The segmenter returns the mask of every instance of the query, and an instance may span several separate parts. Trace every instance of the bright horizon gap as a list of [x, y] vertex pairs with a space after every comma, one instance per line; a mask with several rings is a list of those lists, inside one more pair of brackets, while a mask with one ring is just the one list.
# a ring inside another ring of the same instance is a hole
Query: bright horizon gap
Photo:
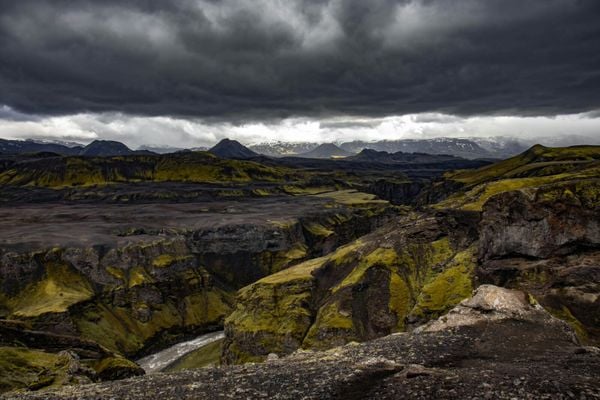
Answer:
[[179, 118], [167, 116], [138, 116], [119, 113], [87, 113], [62, 116], [35, 116], [19, 113], [4, 105], [0, 109], [0, 138], [11, 139], [57, 140], [78, 142], [85, 145], [97, 139], [119, 141], [134, 149], [141, 146], [185, 148], [194, 147], [210, 147], [225, 138], [237, 140], [246, 145], [275, 142], [302, 143], [342, 143], [357, 140], [369, 142], [385, 140], [452, 138], [468, 138], [495, 139], [499, 137], [519, 139], [527, 143], [550, 138], [579, 141], [589, 141], [600, 144], [600, 113], [567, 114], [554, 116], [481, 116], [463, 117], [439, 113], [426, 113], [381, 117], [351, 117], [345, 116], [321, 118], [297, 117], [275, 121], [238, 123], [228, 122], [213, 122], [192, 118]]

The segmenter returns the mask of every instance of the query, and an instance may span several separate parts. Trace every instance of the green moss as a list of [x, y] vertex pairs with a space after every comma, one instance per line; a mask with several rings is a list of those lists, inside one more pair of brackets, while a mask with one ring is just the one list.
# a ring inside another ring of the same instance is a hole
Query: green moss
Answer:
[[[600, 172], [600, 146], [577, 146], [565, 148], [548, 148], [541, 146], [535, 146], [526, 152], [518, 156], [476, 170], [462, 171], [446, 174], [446, 179], [459, 182], [465, 185], [464, 190], [435, 205], [436, 208], [461, 208], [465, 210], [480, 211], [483, 205], [490, 197], [503, 192], [532, 188], [563, 182], [593, 178], [597, 178]], [[556, 193], [552, 194], [564, 200], [575, 199], [569, 196], [569, 191], [563, 191], [560, 195]], [[597, 199], [597, 193], [590, 196]]]
[[164, 268], [169, 267], [177, 263], [189, 261], [193, 259], [194, 257], [190, 255], [184, 256], [174, 256], [170, 254], [162, 254], [155, 258], [152, 262], [152, 266], [156, 268]]
[[253, 191], [252, 189], [252, 194], [256, 196], [263, 197], [270, 196], [271, 194], [271, 192], [269, 190], [265, 189], [254, 189]]
[[[156, 335], [172, 328], [186, 326], [218, 325], [222, 323], [224, 317], [230, 313], [232, 300], [230, 294], [214, 287], [214, 289], [195, 294], [173, 301], [167, 301], [163, 304], [150, 306], [144, 303], [138, 303], [133, 308], [119, 307], [112, 305], [97, 304], [76, 317], [76, 324], [83, 337], [97, 342], [111, 350], [127, 355], [135, 354], [152, 338]], [[137, 318], [137, 312], [143, 309], [149, 313], [149, 319], [143, 321]]]
[[317, 223], [308, 223], [304, 225], [304, 227], [308, 233], [309, 232], [312, 236], [319, 237], [328, 237], [334, 234], [335, 232], [331, 230], [326, 228], [322, 225]]
[[109, 356], [95, 362], [91, 365], [95, 372], [101, 377], [110, 377], [116, 375], [118, 375], [120, 370], [138, 371], [140, 368], [138, 365], [131, 361], [123, 357], [115, 355], [116, 356]]
[[119, 268], [109, 266], [106, 269], [109, 274], [119, 280], [124, 281], [126, 280], [125, 273], [125, 271]]
[[129, 288], [147, 283], [152, 283], [153, 281], [152, 277], [148, 273], [142, 266], [137, 266], [129, 269], [129, 277], [128, 284]]
[[185, 311], [183, 324], [187, 326], [220, 324], [224, 319], [232, 310], [231, 306], [233, 299], [230, 294], [219, 289], [211, 290], [198, 293], [188, 296], [183, 299], [183, 303]]
[[334, 187], [323, 186], [313, 187], [311, 186], [307, 187], [303, 187], [295, 185], [284, 185], [281, 189], [286, 193], [292, 195], [314, 195], [334, 190]]
[[390, 268], [398, 263], [398, 258], [397, 254], [393, 249], [385, 248], [378, 248], [359, 261], [359, 265], [355, 268], [337, 285], [332, 290], [333, 293], [345, 287], [353, 285], [359, 282], [370, 267], [377, 265], [385, 266]]
[[220, 359], [223, 343], [223, 339], [211, 343], [196, 350], [189, 353], [172, 364], [166, 367], [165, 372], [174, 372], [191, 369], [203, 368], [209, 366], [220, 364]]
[[306, 261], [297, 265], [266, 277], [258, 281], [257, 284], [278, 284], [301, 280], [309, 280], [313, 279], [312, 272], [323, 265], [328, 259], [328, 257], [321, 257]]
[[334, 329], [352, 329], [353, 325], [351, 315], [348, 313], [340, 311], [340, 306], [336, 302], [332, 302], [319, 309], [316, 321], [314, 326], [318, 326], [319, 328]]
[[537, 164], [542, 163], [546, 166], [548, 162], [583, 161], [592, 161], [600, 159], [600, 146], [577, 146], [562, 148], [552, 148], [536, 145], [527, 151], [517, 156], [508, 159], [476, 170], [462, 171], [451, 174], [447, 174], [447, 178], [461, 182], [470, 185], [475, 185], [484, 182], [495, 180], [509, 176], [511, 172], [521, 169], [525, 166], [531, 166]]
[[576, 334], [579, 340], [583, 343], [587, 343], [589, 335], [585, 327], [571, 312], [568, 307], [562, 306], [560, 309], [548, 307], [546, 307], [547, 311], [557, 318], [558, 318], [566, 322], [572, 327]]
[[429, 263], [433, 266], [444, 263], [453, 257], [454, 253], [450, 245], [449, 238], [445, 237], [431, 243], [431, 260]]
[[88, 300], [93, 297], [94, 293], [92, 288], [88, 281], [76, 271], [67, 265], [53, 262], [45, 265], [45, 275], [41, 280], [27, 287], [20, 293], [16, 297], [9, 300], [9, 305], [12, 315], [16, 317], [35, 317], [47, 313], [59, 313], [67, 311], [69, 307], [77, 303]]
[[59, 355], [38, 350], [32, 350], [24, 348], [10, 347], [0, 347], [0, 393], [17, 389], [36, 389], [68, 382], [69, 378], [69, 357], [65, 355]]
[[333, 301], [321, 307], [318, 312], [314, 323], [312, 324], [305, 337], [302, 344], [304, 348], [324, 348], [328, 347], [327, 338], [332, 338], [336, 341], [340, 336], [345, 337], [349, 335], [353, 336], [353, 323], [351, 313], [340, 310], [340, 306], [337, 302]]
[[390, 203], [387, 201], [378, 199], [375, 195], [361, 192], [354, 190], [340, 190], [342, 191], [337, 191], [322, 193], [317, 195], [317, 197], [324, 197], [332, 199], [336, 202], [340, 204], [355, 206], [360, 205], [386, 205]]
[[302, 243], [296, 243], [293, 247], [287, 250], [279, 252], [263, 252], [263, 260], [262, 264], [266, 266], [270, 266], [268, 273], [275, 273], [287, 268], [291, 265], [297, 263], [307, 257], [308, 253], [308, 247]]
[[469, 249], [458, 253], [444, 270], [438, 274], [433, 275], [431, 279], [422, 287], [415, 306], [411, 312], [412, 315], [421, 318], [425, 317], [429, 319], [437, 317], [443, 314], [463, 300], [471, 295], [472, 291], [472, 275], [474, 268], [474, 264], [472, 261], [474, 254], [474, 249]]
[[396, 315], [397, 321], [396, 330], [403, 331], [405, 328], [405, 319], [413, 306], [414, 302], [411, 295], [411, 290], [404, 279], [396, 273], [391, 273], [390, 277], [389, 290], [390, 295], [389, 302], [389, 309]]
[[348, 244], [338, 248], [334, 253], [329, 256], [330, 260], [336, 264], [334, 265], [338, 265], [350, 263], [356, 260], [359, 255], [359, 249], [365, 244], [359, 239], [358, 239]]

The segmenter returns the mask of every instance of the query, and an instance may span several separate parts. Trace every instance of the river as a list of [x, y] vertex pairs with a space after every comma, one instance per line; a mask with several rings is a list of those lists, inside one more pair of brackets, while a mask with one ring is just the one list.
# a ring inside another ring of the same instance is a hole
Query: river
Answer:
[[144, 369], [146, 373], [153, 373], [160, 372], [170, 364], [191, 352], [207, 345], [223, 338], [224, 338], [224, 331], [217, 331], [200, 336], [192, 340], [176, 344], [159, 352], [150, 355], [138, 360], [137, 363]]

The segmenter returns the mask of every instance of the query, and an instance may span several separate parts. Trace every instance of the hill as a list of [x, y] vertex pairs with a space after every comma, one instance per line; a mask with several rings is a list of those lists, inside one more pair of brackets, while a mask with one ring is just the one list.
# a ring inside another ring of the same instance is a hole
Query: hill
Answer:
[[135, 152], [122, 143], [121, 142], [105, 140], [95, 140], [89, 144], [82, 149], [78, 155], [92, 157], [117, 156], [121, 156], [134, 154]]
[[561, 148], [553, 148], [536, 145], [523, 153], [506, 160], [477, 169], [447, 173], [443, 182], [433, 187], [433, 191], [447, 187], [461, 188], [436, 206], [440, 208], [450, 207], [471, 210], [480, 210], [485, 202], [491, 197], [499, 193], [514, 190], [539, 187], [539, 186], [571, 181], [580, 181], [588, 179], [597, 179], [600, 175], [600, 146], [576, 146]]
[[207, 151], [221, 158], [230, 159], [246, 159], [253, 158], [259, 155], [235, 140], [231, 140], [226, 138], [222, 140], [212, 148]]
[[407, 163], [421, 164], [436, 163], [459, 161], [465, 161], [465, 159], [451, 155], [418, 153], [408, 153], [402, 152], [390, 153], [383, 151], [378, 151], [370, 149], [363, 149], [360, 153], [353, 156], [348, 157], [347, 160], [394, 164]]

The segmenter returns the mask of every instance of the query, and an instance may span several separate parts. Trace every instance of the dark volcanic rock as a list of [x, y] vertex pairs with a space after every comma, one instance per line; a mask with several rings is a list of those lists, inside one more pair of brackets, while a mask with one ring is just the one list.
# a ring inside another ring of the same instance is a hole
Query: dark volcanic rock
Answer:
[[582, 347], [573, 341], [573, 332], [563, 323], [551, 317], [538, 306], [531, 305], [523, 293], [487, 286], [478, 289], [473, 299], [464, 301], [445, 319], [435, 321], [418, 333], [392, 335], [361, 344], [351, 344], [324, 352], [298, 352], [290, 356], [260, 364], [194, 370], [172, 374], [157, 374], [119, 382], [67, 387], [39, 393], [9, 395], [14, 399], [130, 399], [159, 400], [208, 398], [213, 399], [243, 398], [248, 399], [454, 399], [463, 398], [508, 399], [600, 398], [600, 385], [596, 374], [600, 367], [600, 352], [597, 348]]
[[395, 182], [388, 180], [378, 180], [369, 186], [368, 191], [383, 199], [387, 200], [394, 204], [403, 205], [412, 205], [416, 204], [419, 198], [419, 195], [423, 189], [427, 186], [427, 182], [420, 181], [402, 182]]
[[600, 342], [600, 231], [600, 209], [595, 185], [591, 181], [584, 184], [572, 183], [544, 187], [526, 192], [518, 191], [504, 193], [491, 198], [484, 207], [480, 226], [481, 234], [479, 245], [480, 264], [477, 271], [480, 282], [524, 289], [533, 294], [540, 303], [554, 314], [572, 324], [581, 339], [594, 343]]
[[547, 191], [537, 190], [529, 194], [523, 191], [506, 192], [492, 198], [484, 205], [481, 229], [481, 258], [485, 260], [513, 255], [536, 258], [544, 258], [556, 255], [572, 253], [578, 249], [600, 247], [600, 208], [597, 204], [587, 203], [576, 196], [580, 193], [568, 186], [555, 189], [567, 192], [573, 197], [558, 198], [546, 197]]

